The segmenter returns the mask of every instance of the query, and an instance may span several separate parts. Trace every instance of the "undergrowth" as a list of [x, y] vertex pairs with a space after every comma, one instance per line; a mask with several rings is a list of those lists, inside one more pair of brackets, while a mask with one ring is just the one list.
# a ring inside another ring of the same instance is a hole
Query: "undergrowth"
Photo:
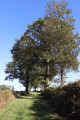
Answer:
[[42, 91], [41, 95], [46, 99], [44, 100], [48, 100], [52, 101], [52, 105], [54, 108], [56, 113], [57, 113], [62, 116], [66, 116], [68, 120], [80, 120], [80, 81], [78, 81], [74, 83], [69, 83], [69, 84], [63, 87], [53, 88], [48, 88], [43, 91]]

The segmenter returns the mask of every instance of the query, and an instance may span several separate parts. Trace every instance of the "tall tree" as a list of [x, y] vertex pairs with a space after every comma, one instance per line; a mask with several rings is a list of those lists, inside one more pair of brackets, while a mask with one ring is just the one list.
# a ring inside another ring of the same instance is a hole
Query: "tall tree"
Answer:
[[33, 55], [33, 48], [34, 50], [33, 42], [31, 41], [29, 36], [27, 37], [28, 36], [23, 37], [23, 35], [20, 40], [17, 40], [12, 49], [11, 52], [13, 56], [11, 57], [13, 57], [13, 61], [12, 62], [7, 64], [7, 68], [6, 68], [5, 72], [9, 74], [8, 75], [6, 78], [7, 79], [13, 80], [14, 78], [18, 78], [20, 82], [21, 83], [26, 87], [26, 91], [28, 95], [29, 91], [28, 92], [29, 83], [31, 79], [30, 75], [32, 70], [32, 65], [33, 65], [35, 60], [34, 59], [32, 55]]
[[49, 37], [50, 35], [49, 39], [51, 39], [52, 43], [53, 50], [55, 55], [55, 63], [58, 67], [61, 80], [61, 84], [62, 86], [64, 82], [63, 77], [64, 79], [64, 75], [66, 71], [67, 70], [71, 70], [69, 69], [75, 70], [79, 69], [78, 68], [79, 63], [77, 58], [78, 54], [78, 50], [77, 50], [79, 46], [79, 44], [78, 44], [80, 40], [78, 35], [80, 34], [74, 34], [74, 32], [73, 32], [75, 29], [74, 25], [75, 19], [74, 21], [73, 16], [69, 15], [71, 14], [71, 10], [67, 8], [68, 2], [67, 4], [66, 0], [62, 0], [57, 2], [52, 0], [53, 1], [50, 1], [47, 5], [45, 13], [46, 24], [47, 32], [48, 30], [47, 35], [49, 31]]
[[[45, 86], [49, 86], [49, 82], [56, 74], [60, 74], [61, 85], [63, 85], [64, 81], [64, 75], [67, 70], [77, 70], [78, 68], [79, 63], [77, 58], [78, 54], [79, 42], [80, 41], [79, 36], [78, 34], [74, 34], [75, 26], [74, 28], [74, 23], [75, 21], [71, 15], [71, 10], [67, 8], [67, 3], [65, 0], [61, 0], [61, 2], [51, 1], [47, 4], [45, 15], [44, 19], [40, 18], [38, 20], [34, 21], [32, 25], [29, 25], [26, 31], [22, 37], [21, 36], [20, 40], [17, 40], [13, 47], [11, 51], [13, 59], [13, 61], [12, 62], [7, 64], [6, 73], [8, 73], [7, 79], [10, 79], [19, 78], [19, 81], [26, 87], [26, 91], [28, 94], [28, 88], [29, 84], [33, 84], [33, 87], [36, 80], [37, 81], [43, 84], [44, 82]], [[42, 78], [43, 80], [40, 79]]]
[[[49, 70], [52, 70], [50, 68], [50, 64], [51, 64], [54, 62], [51, 63], [52, 59], [53, 61], [54, 56], [54, 52], [52, 52], [52, 46], [51, 48], [52, 42], [50, 38], [49, 39], [50, 35], [49, 37], [50, 30], [49, 33], [48, 32], [46, 29], [46, 24], [45, 23], [46, 19], [39, 18], [38, 20], [34, 21], [32, 25], [29, 25], [29, 26], [25, 33], [23, 34], [26, 35], [31, 35], [31, 37], [35, 42], [35, 49], [38, 56], [41, 61], [44, 61], [45, 67], [46, 68], [45, 71], [45, 76], [46, 86], [50, 85], [49, 84], [49, 81], [52, 76], [51, 76], [50, 72], [53, 72], [53, 77], [55, 75], [56, 71], [56, 69], [55, 70], [54, 72]], [[53, 65], [53, 69], [57, 67], [54, 66], [54, 63]], [[48, 35], [46, 34], [48, 33]]]

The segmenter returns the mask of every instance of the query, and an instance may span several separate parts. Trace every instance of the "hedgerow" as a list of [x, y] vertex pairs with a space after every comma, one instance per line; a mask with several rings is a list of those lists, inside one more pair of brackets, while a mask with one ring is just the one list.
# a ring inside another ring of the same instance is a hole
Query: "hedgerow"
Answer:
[[53, 107], [55, 107], [55, 110], [58, 111], [59, 114], [63, 114], [63, 115], [67, 116], [68, 120], [80, 120], [80, 80], [74, 83], [69, 83], [69, 84], [62, 87], [54, 88], [56, 89], [52, 88], [48, 88], [43, 91], [42, 91], [41, 95], [46, 99], [51, 100], [53, 103]]

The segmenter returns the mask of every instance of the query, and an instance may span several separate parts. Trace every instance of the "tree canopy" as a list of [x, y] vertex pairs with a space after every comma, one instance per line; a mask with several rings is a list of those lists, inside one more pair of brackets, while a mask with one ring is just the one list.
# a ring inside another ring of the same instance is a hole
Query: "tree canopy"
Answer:
[[74, 28], [74, 23], [75, 21], [71, 15], [71, 10], [67, 8], [67, 4], [68, 4], [65, 0], [61, 0], [61, 2], [57, 2], [52, 0], [52, 1], [49, 2], [46, 7], [44, 19], [40, 18], [32, 23], [32, 25], [28, 25], [28, 27], [26, 31], [24, 33], [19, 40], [16, 40], [16, 42], [13, 47], [11, 51], [13, 59], [13, 61], [8, 63], [5, 72], [9, 74], [8, 75], [6, 78], [7, 79], [13, 80], [15, 77], [16, 79], [18, 78], [21, 83], [26, 87], [26, 91], [28, 94], [28, 90], [29, 86], [30, 85], [36, 88], [39, 85], [44, 85], [44, 87], [48, 87], [49, 86], [49, 82], [57, 75], [59, 74], [60, 76], [60, 81], [62, 86], [64, 83], [64, 76], [67, 71], [74, 70], [74, 71], [78, 70], [79, 63], [77, 58], [79, 50], [79, 45], [80, 41], [79, 34], [74, 34], [75, 26]]

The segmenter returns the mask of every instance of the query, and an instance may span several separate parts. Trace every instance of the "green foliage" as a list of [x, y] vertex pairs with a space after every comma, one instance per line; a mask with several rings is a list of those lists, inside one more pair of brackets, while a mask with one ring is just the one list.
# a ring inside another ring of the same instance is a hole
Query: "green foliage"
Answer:
[[0, 85], [0, 90], [4, 90], [8, 89], [8, 86], [2, 85]]
[[49, 82], [57, 75], [60, 75], [60, 79], [59, 79], [62, 86], [64, 83], [64, 77], [67, 71], [69, 72], [71, 70], [77, 71], [78, 69], [79, 63], [77, 57], [79, 52], [80, 38], [78, 33], [76, 34], [74, 34], [74, 28], [75, 30], [74, 23], [75, 21], [71, 15], [71, 10], [67, 8], [67, 4], [66, 0], [62, 0], [59, 2], [58, 2], [51, 0], [47, 5], [44, 18], [40, 18], [32, 23], [31, 25], [28, 25], [27, 29], [21, 37], [21, 38], [16, 40], [16, 42], [13, 47], [11, 51], [12, 56], [13, 60], [7, 64], [5, 72], [9, 75], [5, 78], [11, 80], [15, 79], [19, 79], [19, 82], [23, 84], [26, 88], [26, 92], [29, 93], [29, 89], [28, 91], [29, 86], [36, 87], [38, 87], [40, 83], [40, 85], [44, 85], [44, 88], [49, 86]]
[[46, 10], [45, 23], [47, 40], [51, 43], [50, 45], [52, 48], [53, 53], [54, 51], [54, 61], [57, 66], [59, 71], [58, 70], [60, 77], [61, 81], [60, 81], [63, 86], [63, 83], [64, 79], [63, 79], [66, 72], [67, 71], [73, 70], [76, 71], [78, 69], [79, 63], [77, 58], [79, 50], [80, 37], [78, 35], [80, 34], [74, 34], [74, 32], [73, 32], [75, 28], [74, 25], [75, 20], [74, 20], [72, 15], [71, 17], [71, 10], [67, 8], [68, 2], [67, 4], [66, 0], [62, 0], [59, 2], [51, 0], [47, 5]]
[[52, 100], [52, 98], [56, 95], [57, 91], [57, 87], [50, 87], [48, 88], [47, 88], [41, 92], [41, 97], [42, 95], [45, 99]]
[[11, 86], [1, 85], [0, 86], [0, 90], [14, 90], [14, 87], [10, 85]]

